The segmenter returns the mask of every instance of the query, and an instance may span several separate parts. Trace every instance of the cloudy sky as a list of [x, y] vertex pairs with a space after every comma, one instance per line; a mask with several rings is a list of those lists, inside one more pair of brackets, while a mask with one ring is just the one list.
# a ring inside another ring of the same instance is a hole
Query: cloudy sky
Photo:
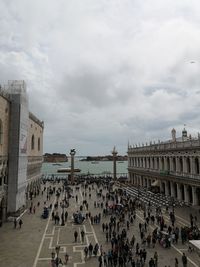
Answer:
[[71, 148], [76, 148], [78, 155], [98, 155], [109, 154], [115, 144], [120, 154], [126, 154], [128, 139], [130, 144], [169, 139], [171, 130], [174, 126], [179, 134], [186, 123], [188, 132], [195, 136], [200, 129], [200, 23], [200, 0], [194, 0], [21, 0], [0, 0], [1, 15], [0, 20], [0, 82], [4, 84], [7, 80], [20, 79], [26, 80], [29, 96], [30, 110], [45, 122], [44, 145], [44, 152], [63, 152], [68, 153]]

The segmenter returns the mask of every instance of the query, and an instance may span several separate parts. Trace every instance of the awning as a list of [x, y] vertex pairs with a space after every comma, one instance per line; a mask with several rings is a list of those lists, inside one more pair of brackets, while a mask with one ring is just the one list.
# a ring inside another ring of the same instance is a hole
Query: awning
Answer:
[[200, 240], [191, 240], [188, 242], [196, 248], [196, 249], [200, 250]]
[[150, 185], [153, 186], [159, 186], [159, 182], [160, 181], [156, 180]]

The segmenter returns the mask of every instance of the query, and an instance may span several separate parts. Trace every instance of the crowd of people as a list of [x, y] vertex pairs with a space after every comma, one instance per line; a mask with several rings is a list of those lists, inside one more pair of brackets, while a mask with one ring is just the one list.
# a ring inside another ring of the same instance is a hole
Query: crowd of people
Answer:
[[[176, 267], [181, 266], [186, 267], [188, 263], [187, 257], [184, 252], [180, 258], [174, 257], [174, 265], [169, 265], [163, 266], [159, 265], [159, 252], [160, 248], [169, 249], [180, 242], [184, 244], [191, 239], [200, 239], [196, 216], [190, 215], [190, 226], [180, 227], [176, 221], [176, 215], [174, 209], [167, 214], [163, 212], [162, 207], [152, 207], [150, 201], [148, 205], [144, 206], [139, 197], [133, 197], [127, 194], [125, 190], [122, 190], [110, 183], [102, 179], [88, 182], [82, 182], [75, 186], [70, 186], [72, 194], [66, 194], [66, 185], [60, 181], [56, 183], [52, 182], [48, 183], [44, 182], [41, 195], [45, 195], [44, 208], [50, 210], [51, 218], [55, 225], [63, 225], [67, 222], [68, 214], [69, 198], [73, 196], [78, 208], [73, 214], [73, 219], [75, 224], [90, 223], [92, 228], [97, 225], [101, 225], [101, 230], [106, 240], [102, 245], [97, 242], [95, 244], [89, 243], [84, 248], [85, 261], [90, 260], [93, 256], [97, 258], [97, 265], [107, 267], [123, 267], [127, 266], [136, 267], [142, 267], [146, 266], [153, 267]], [[67, 253], [64, 260], [54, 258], [51, 262], [52, 266], [62, 266], [67, 264], [69, 257]], [[31, 203], [29, 209], [29, 214], [34, 214], [36, 210], [31, 198]], [[22, 218], [18, 222], [15, 218], [14, 224], [14, 228], [22, 227]], [[85, 233], [83, 228], [80, 233], [81, 242], [85, 244]], [[76, 243], [79, 237], [79, 233], [74, 230], [74, 242]], [[56, 201], [54, 205], [50, 202], [55, 195]], [[167, 225], [166, 215], [170, 219]], [[78, 196], [82, 193], [82, 199]], [[136, 215], [140, 213], [140, 219]], [[40, 207], [40, 202], [36, 205]], [[144, 214], [142, 219], [141, 214]]]

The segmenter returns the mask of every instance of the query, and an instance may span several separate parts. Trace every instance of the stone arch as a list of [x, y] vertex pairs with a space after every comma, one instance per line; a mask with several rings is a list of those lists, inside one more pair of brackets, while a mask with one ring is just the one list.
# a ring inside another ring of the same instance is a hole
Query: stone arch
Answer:
[[147, 168], [146, 160], [146, 156], [144, 159], [144, 168]]
[[171, 185], [170, 181], [167, 181], [167, 185], [169, 194], [171, 197], [171, 193], [172, 189], [171, 191]]
[[165, 182], [161, 182], [161, 194], [162, 192], [165, 196], [166, 189], [165, 186]]
[[177, 198], [178, 196], [178, 187], [177, 189], [178, 186], [176, 182], [173, 183], [174, 193], [174, 197]]
[[161, 170], [164, 170], [164, 158], [162, 156], [161, 161]]
[[200, 187], [197, 187], [196, 190], [197, 204], [198, 205], [200, 205]]
[[200, 174], [199, 163], [199, 159], [197, 156], [195, 159], [195, 174]]
[[181, 199], [184, 200], [185, 200], [184, 187], [184, 185], [182, 184], [180, 185]]
[[159, 157], [156, 158], [157, 164], [157, 170], [159, 170]]
[[193, 199], [192, 188], [190, 185], [188, 185], [187, 190], [188, 197], [188, 201], [189, 203], [193, 203]]
[[150, 168], [150, 157], [147, 158], [148, 162], [148, 168]]
[[181, 156], [179, 159], [180, 172], [183, 172], [183, 160]]
[[155, 159], [156, 158], [152, 157], [152, 169], [155, 169]]

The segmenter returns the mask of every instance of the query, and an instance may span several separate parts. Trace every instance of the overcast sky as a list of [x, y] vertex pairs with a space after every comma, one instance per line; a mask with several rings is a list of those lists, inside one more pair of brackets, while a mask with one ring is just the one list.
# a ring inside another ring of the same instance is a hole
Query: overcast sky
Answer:
[[200, 0], [194, 0], [21, 0], [0, 0], [1, 15], [0, 20], [0, 82], [6, 84], [7, 80], [18, 79], [26, 80], [29, 96], [30, 110], [38, 117], [45, 122], [44, 143], [44, 152], [60, 152], [69, 153], [70, 148], [75, 148], [79, 155], [97, 155], [109, 154], [115, 144], [120, 154], [126, 154], [128, 141], [132, 144], [169, 139], [171, 130], [174, 126], [180, 136], [184, 123], [189, 133], [195, 136], [200, 129], [200, 12]]

